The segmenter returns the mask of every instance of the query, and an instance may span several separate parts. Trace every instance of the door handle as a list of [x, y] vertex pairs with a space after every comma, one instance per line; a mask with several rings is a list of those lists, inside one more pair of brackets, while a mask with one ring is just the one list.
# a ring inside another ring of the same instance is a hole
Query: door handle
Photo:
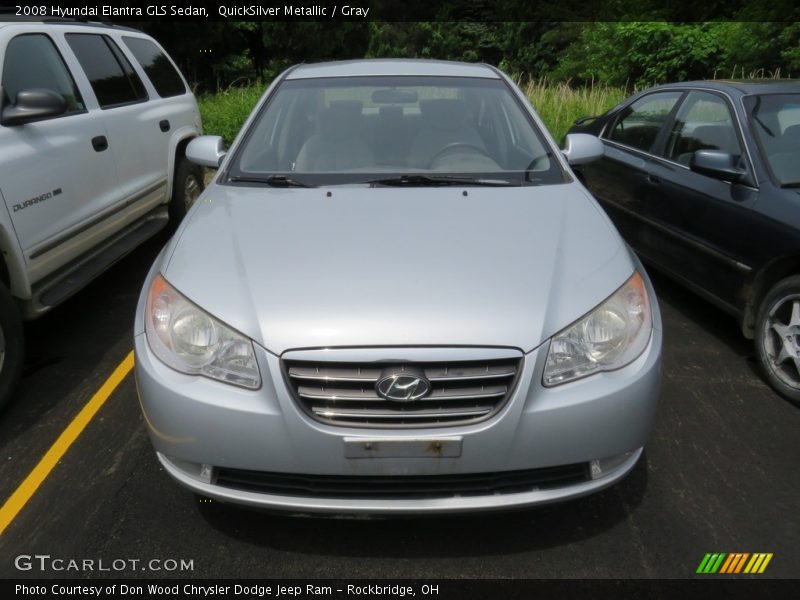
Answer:
[[91, 142], [93, 147], [95, 151], [100, 152], [105, 151], [108, 147], [108, 142], [106, 137], [101, 135], [96, 137], [92, 138]]
[[661, 183], [661, 179], [655, 175], [649, 174], [648, 173], [647, 178], [648, 183], [655, 185], [657, 185]]
[[167, 132], [169, 131], [171, 126], [169, 121], [165, 119], [166, 120], [161, 120], [159, 123], [160, 130], [163, 132]]

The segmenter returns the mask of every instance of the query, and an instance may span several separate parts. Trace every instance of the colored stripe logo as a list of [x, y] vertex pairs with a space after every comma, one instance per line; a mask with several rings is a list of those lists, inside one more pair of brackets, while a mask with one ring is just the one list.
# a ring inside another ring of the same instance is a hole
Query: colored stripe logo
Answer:
[[751, 574], [759, 574], [764, 573], [773, 556], [773, 553], [706, 553], [696, 571], [699, 574], [738, 574], [742, 573]]

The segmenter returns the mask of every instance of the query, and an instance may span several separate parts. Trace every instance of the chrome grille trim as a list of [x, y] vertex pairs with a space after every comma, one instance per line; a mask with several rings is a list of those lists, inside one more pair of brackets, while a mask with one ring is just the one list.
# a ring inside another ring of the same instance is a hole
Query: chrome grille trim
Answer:
[[[310, 400], [323, 400], [381, 402], [387, 402], [372, 391], [362, 390], [358, 391], [324, 388], [320, 390], [301, 386], [296, 389], [299, 396]], [[454, 400], [475, 400], [495, 398], [505, 396], [508, 391], [506, 386], [495, 386], [503, 389], [478, 391], [471, 393], [460, 393], [446, 390], [440, 391], [434, 390], [431, 394], [416, 401], [421, 403]]]
[[[349, 411], [314, 407], [313, 412], [318, 415], [326, 418], [335, 419], [383, 420], [396, 421], [398, 417], [395, 411], [388, 410], [358, 411]], [[484, 416], [492, 411], [492, 406], [481, 408], [477, 408], [473, 410], [425, 411], [403, 411], [402, 419], [427, 419], [447, 417], [449, 418], [462, 417]]]
[[[522, 366], [522, 353], [511, 349], [487, 349], [488, 358], [480, 358], [480, 349], [456, 349], [459, 360], [451, 362], [444, 360], [449, 349], [423, 349], [423, 358], [434, 359], [425, 361], [396, 359], [404, 349], [376, 349], [358, 350], [353, 353], [362, 360], [369, 352], [379, 351], [374, 360], [352, 362], [344, 360], [350, 350], [300, 351], [287, 352], [282, 358], [284, 378], [298, 405], [311, 417], [318, 421], [341, 426], [383, 428], [434, 427], [467, 424], [489, 418], [503, 407], [513, 391]], [[377, 394], [375, 386], [385, 368], [412, 367], [423, 370], [431, 385], [431, 392], [422, 398], [404, 402], [387, 400]], [[314, 353], [323, 360], [309, 360]], [[337, 361], [330, 360], [332, 351], [336, 355]]]

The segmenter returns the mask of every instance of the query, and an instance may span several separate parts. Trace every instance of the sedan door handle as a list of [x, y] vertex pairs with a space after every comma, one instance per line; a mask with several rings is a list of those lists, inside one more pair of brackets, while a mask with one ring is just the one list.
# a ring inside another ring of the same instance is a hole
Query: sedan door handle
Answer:
[[93, 147], [95, 151], [100, 152], [105, 151], [108, 147], [108, 142], [106, 137], [102, 135], [92, 138], [91, 142]]
[[160, 130], [163, 132], [167, 132], [169, 131], [171, 126], [169, 121], [165, 119], [166, 120], [161, 120], [159, 123]]
[[661, 179], [658, 177], [654, 175], [649, 174], [648, 173], [647, 178], [648, 183], [655, 185], [657, 185], [661, 183]]

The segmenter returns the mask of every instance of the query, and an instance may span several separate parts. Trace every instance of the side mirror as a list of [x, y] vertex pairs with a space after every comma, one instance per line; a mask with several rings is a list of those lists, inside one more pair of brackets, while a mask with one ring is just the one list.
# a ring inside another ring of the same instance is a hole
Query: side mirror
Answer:
[[726, 181], [734, 182], [739, 180], [745, 175], [745, 171], [735, 166], [738, 161], [731, 153], [714, 150], [698, 150], [692, 155], [689, 165], [691, 170], [698, 173]]
[[210, 136], [206, 135], [195, 138], [189, 143], [186, 149], [186, 157], [192, 162], [201, 166], [217, 169], [221, 163], [226, 153], [222, 137], [218, 136]]
[[66, 113], [67, 109], [66, 101], [62, 95], [47, 89], [28, 89], [18, 92], [15, 104], [3, 107], [0, 117], [0, 124], [7, 126], [15, 126], [62, 115]]
[[574, 166], [588, 163], [601, 158], [604, 154], [604, 145], [597, 137], [587, 134], [573, 133], [575, 134], [568, 134], [565, 139], [565, 146], [563, 153], [570, 165]]
[[590, 123], [598, 119], [599, 118], [598, 114], [593, 116], [585, 116], [581, 117], [574, 121], [573, 125], [580, 126], [585, 124]]

